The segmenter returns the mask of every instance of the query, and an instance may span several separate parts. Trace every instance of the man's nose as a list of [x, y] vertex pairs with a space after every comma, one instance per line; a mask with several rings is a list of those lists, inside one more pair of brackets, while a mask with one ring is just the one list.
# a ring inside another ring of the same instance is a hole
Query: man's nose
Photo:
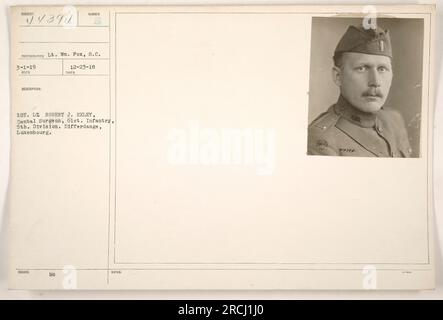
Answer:
[[371, 68], [369, 71], [369, 73], [368, 78], [369, 76], [368, 82], [368, 86], [371, 87], [380, 87], [380, 78], [378, 72], [375, 68]]

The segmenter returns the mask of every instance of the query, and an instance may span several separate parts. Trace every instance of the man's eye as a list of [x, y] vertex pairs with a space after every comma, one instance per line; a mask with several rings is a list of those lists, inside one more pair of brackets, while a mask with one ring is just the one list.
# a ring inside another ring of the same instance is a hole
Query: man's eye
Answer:
[[381, 72], [385, 72], [389, 70], [388, 68], [384, 67], [380, 67], [377, 69]]
[[364, 71], [368, 68], [365, 66], [360, 66], [355, 69], [358, 71]]

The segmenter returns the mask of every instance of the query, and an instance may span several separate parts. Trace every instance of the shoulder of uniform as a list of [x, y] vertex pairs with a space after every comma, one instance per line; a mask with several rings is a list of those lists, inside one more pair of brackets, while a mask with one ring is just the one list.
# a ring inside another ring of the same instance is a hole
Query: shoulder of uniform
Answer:
[[320, 115], [309, 125], [308, 136], [308, 155], [338, 155], [338, 152], [336, 148], [335, 133], [334, 129], [339, 117], [334, 111], [332, 107], [325, 112]]
[[386, 125], [390, 126], [391, 130], [395, 132], [398, 140], [399, 145], [402, 151], [406, 157], [411, 157], [412, 151], [408, 135], [408, 133], [405, 121], [401, 113], [394, 109], [390, 108], [386, 108], [381, 110], [383, 111], [381, 114]]
[[310, 129], [322, 130], [326, 130], [331, 127], [335, 125], [339, 117], [331, 108], [329, 110], [321, 114], [315, 119], [313, 120], [309, 126]]

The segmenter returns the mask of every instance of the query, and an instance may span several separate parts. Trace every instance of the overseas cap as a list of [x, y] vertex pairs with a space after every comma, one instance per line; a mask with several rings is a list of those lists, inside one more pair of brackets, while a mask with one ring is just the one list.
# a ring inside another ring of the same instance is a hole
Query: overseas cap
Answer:
[[374, 29], [365, 29], [361, 27], [350, 26], [342, 37], [337, 46], [333, 55], [335, 56], [340, 53], [347, 52], [353, 52], [377, 55], [383, 55], [392, 58], [392, 52], [390, 38], [388, 31], [380, 28]]

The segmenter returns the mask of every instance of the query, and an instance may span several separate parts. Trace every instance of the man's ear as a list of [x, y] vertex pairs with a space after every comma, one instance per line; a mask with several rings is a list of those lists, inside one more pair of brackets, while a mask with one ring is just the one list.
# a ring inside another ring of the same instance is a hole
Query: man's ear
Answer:
[[332, 75], [334, 83], [339, 87], [341, 87], [342, 82], [341, 79], [341, 72], [342, 72], [340, 68], [336, 66], [335, 65], [332, 69]]

